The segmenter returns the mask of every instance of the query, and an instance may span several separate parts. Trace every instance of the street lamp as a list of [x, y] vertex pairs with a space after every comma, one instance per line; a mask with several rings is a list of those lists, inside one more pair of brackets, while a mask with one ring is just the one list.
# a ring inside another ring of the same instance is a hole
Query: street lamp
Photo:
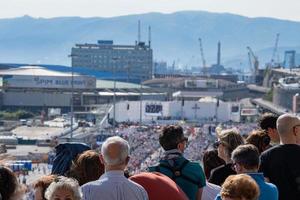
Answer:
[[71, 54], [67, 56], [71, 58], [71, 63], [72, 61], [71, 66], [71, 93], [70, 110], [71, 114], [70, 125], [70, 141], [74, 140], [73, 139], [73, 127], [74, 111], [74, 106], [73, 102], [74, 98], [74, 76], [73, 63], [72, 59], [75, 58], [79, 57], [78, 56], [74, 54]]
[[115, 124], [116, 108], [116, 82], [115, 67], [115, 62], [120, 58], [116, 57], [113, 57], [112, 60], [114, 61], [113, 66], [113, 78], [114, 82], [113, 87], [113, 131], [114, 135], [116, 133], [115, 128]]
[[142, 122], [142, 80], [140, 80], [140, 113], [139, 126], [141, 130]]

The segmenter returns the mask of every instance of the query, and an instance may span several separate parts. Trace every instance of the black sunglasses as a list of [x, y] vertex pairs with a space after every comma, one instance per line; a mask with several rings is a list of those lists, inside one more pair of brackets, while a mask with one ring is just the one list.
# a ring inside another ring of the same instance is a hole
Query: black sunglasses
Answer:
[[220, 141], [217, 141], [213, 143], [213, 147], [216, 148], [218, 148], [221, 143]]

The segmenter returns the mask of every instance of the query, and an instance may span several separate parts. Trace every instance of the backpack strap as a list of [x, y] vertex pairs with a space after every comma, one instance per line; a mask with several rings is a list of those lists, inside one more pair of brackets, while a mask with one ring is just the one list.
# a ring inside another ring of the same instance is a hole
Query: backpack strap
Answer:
[[186, 175], [182, 173], [182, 171], [189, 162], [189, 160], [185, 159], [183, 163], [178, 167], [173, 167], [169, 164], [164, 163], [160, 163], [159, 165], [155, 167], [155, 171], [160, 172], [161, 172], [160, 167], [167, 169], [172, 172], [172, 176], [171, 178], [175, 183], [176, 181], [176, 179], [181, 178], [185, 179], [186, 181], [190, 182], [195, 185], [199, 186], [200, 184], [200, 182], [198, 181], [196, 181]]

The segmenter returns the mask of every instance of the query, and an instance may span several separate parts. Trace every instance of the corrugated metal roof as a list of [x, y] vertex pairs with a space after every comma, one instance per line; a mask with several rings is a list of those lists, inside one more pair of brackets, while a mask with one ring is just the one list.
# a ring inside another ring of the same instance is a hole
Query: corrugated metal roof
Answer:
[[[101, 89], [101, 88], [106, 89], [113, 89], [114, 87], [114, 81], [104, 80], [97, 80], [96, 87], [96, 88]], [[122, 82], [116, 81], [116, 88], [122, 89], [131, 88], [139, 88], [141, 87], [140, 84], [136, 84], [132, 83]], [[144, 88], [148, 88], [150, 87], [144, 86], [142, 87]]]
[[[32, 76], [72, 76], [72, 74], [70, 73], [60, 72], [46, 69], [46, 68], [39, 66], [22, 66], [24, 67], [15, 68], [0, 70], [0, 75], [20, 75], [27, 76], [25, 75]], [[74, 76], [79, 76], [79, 74], [74, 73]]]

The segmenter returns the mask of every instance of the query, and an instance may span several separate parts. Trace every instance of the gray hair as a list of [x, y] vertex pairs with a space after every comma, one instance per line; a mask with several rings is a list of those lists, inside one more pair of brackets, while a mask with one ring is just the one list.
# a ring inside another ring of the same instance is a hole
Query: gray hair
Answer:
[[[118, 136], [112, 136], [114, 137], [109, 137], [102, 145], [101, 149], [101, 153], [105, 162], [105, 164], [112, 166], [120, 165], [121, 164], [125, 163], [127, 157], [128, 157], [130, 149], [129, 143], [125, 140], [122, 138]], [[118, 149], [115, 149], [117, 153], [117, 156], [112, 158], [108, 150], [110, 145], [112, 145], [113, 144], [118, 146], [114, 146]]]
[[64, 189], [70, 191], [72, 194], [74, 198], [74, 200], [81, 200], [82, 195], [81, 190], [78, 183], [75, 179], [69, 178], [67, 178], [63, 176], [59, 176], [50, 184], [45, 193], [45, 197], [47, 200], [51, 200], [56, 191], [60, 189]]
[[298, 126], [300, 125], [300, 121], [298, 117], [294, 115], [290, 114], [284, 114], [280, 116], [279, 117], [277, 120], [277, 130], [281, 138], [282, 136], [287, 136], [293, 129], [293, 127]]

